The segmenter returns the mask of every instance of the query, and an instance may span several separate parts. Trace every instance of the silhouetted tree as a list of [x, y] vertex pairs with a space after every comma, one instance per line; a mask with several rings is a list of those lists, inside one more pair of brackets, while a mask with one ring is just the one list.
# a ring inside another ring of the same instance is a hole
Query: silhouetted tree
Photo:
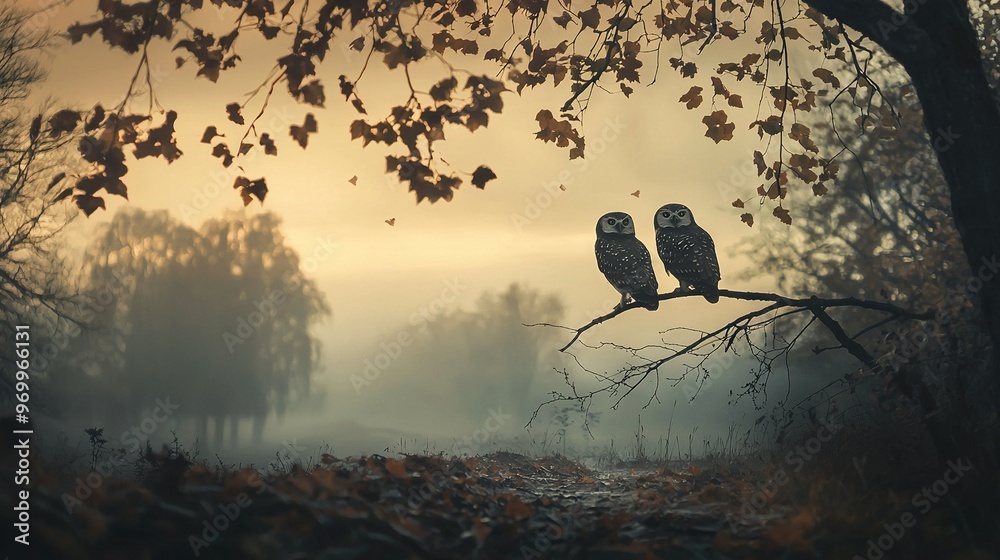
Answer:
[[96, 294], [110, 284], [119, 287], [102, 307], [94, 329], [79, 340], [62, 367], [86, 369], [109, 393], [98, 402], [113, 402], [122, 419], [134, 418], [160, 398], [171, 396], [180, 407], [179, 416], [193, 419], [199, 439], [207, 441], [209, 419], [214, 427], [213, 445], [222, 446], [227, 421], [231, 443], [237, 443], [240, 419], [253, 419], [253, 437], [259, 441], [270, 409], [281, 415], [290, 404], [306, 398], [318, 358], [318, 344], [308, 333], [312, 324], [329, 311], [321, 293], [299, 268], [298, 253], [285, 245], [278, 219], [268, 214], [250, 217], [232, 214], [223, 219], [210, 220], [198, 231], [176, 223], [166, 212], [130, 211], [116, 215], [87, 253], [87, 284]]

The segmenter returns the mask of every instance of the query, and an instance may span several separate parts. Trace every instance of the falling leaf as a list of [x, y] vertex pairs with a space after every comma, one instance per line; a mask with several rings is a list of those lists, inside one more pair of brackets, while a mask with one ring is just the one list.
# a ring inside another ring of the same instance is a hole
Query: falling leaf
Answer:
[[396, 219], [395, 218], [392, 218], [385, 220], [385, 224], [386, 223], [391, 226], [394, 226], [396, 221]]
[[640, 190], [637, 190], [633, 192], [630, 194], [638, 199], [640, 195]]
[[46, 193], [50, 191], [60, 182], [66, 177], [66, 172], [62, 172], [53, 177], [46, 189]]
[[347, 181], [353, 185], [357, 185], [358, 177], [357, 175], [356, 175], [351, 178]]
[[559, 187], [560, 190], [565, 191], [566, 191], [566, 187], [564, 185], [560, 184]]
[[225, 135], [219, 134], [216, 126], [209, 126], [205, 130], [201, 139], [201, 142], [206, 144], [210, 143], [217, 136], [223, 136]]
[[497, 178], [496, 174], [488, 167], [480, 165], [473, 173], [471, 183], [479, 189], [484, 189], [487, 182]]

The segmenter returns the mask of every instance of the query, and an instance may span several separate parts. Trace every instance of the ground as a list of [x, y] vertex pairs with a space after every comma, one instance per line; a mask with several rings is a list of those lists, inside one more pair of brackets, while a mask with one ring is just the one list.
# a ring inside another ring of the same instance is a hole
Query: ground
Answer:
[[[532, 458], [505, 452], [469, 458], [433, 456], [369, 457], [343, 459], [323, 454], [309, 470], [296, 465], [284, 473], [192, 463], [167, 451], [150, 457], [156, 463], [140, 482], [94, 476], [68, 484], [42, 472], [32, 497], [31, 549], [37, 558], [62, 559], [233, 559], [470, 558], [493, 559], [576, 558], [609, 559], [914, 558], [907, 550], [931, 550], [926, 544], [894, 543], [887, 555], [868, 556], [867, 547], [882, 529], [869, 523], [852, 528], [844, 520], [857, 519], [825, 510], [812, 500], [775, 500], [774, 481], [756, 481], [694, 464], [639, 464], [595, 471], [565, 457]], [[941, 549], [957, 553], [932, 557], [974, 558], [942, 540]]]

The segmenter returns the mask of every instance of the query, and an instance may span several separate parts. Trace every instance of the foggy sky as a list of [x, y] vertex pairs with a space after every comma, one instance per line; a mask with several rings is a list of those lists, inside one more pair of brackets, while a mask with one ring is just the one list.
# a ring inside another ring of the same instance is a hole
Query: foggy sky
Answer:
[[[193, 62], [175, 71], [174, 54], [162, 43], [151, 54], [157, 100], [165, 108], [179, 111], [176, 137], [184, 155], [170, 166], [163, 160], [128, 161], [129, 201], [107, 196], [108, 210], [76, 222], [67, 238], [82, 245], [90, 241], [92, 231], [125, 205], [166, 210], [191, 227], [243, 204], [231, 186], [236, 174], [267, 178], [270, 191], [263, 206], [253, 202], [246, 212], [274, 211], [284, 219], [284, 233], [327, 296], [334, 316], [315, 331], [323, 346], [323, 370], [315, 376], [330, 398], [329, 416], [343, 420], [337, 410], [351, 411], [348, 419], [380, 427], [409, 427], [405, 410], [358, 418], [358, 406], [378, 410], [378, 392], [357, 401], [349, 380], [380, 345], [412, 325], [412, 317], [431, 307], [448, 287], [460, 286], [448, 309], [470, 308], [483, 290], [500, 291], [514, 281], [561, 297], [566, 305], [565, 324], [579, 327], [598, 310], [608, 311], [618, 295], [597, 270], [594, 254], [594, 223], [606, 211], [628, 211], [636, 220], [638, 237], [654, 248], [652, 214], [662, 203], [683, 202], [716, 240], [725, 288], [774, 290], [768, 278], [741, 283], [736, 274], [752, 263], [752, 255], [732, 255], [732, 250], [744, 236], [761, 234], [761, 228], [747, 229], [731, 201], [753, 195], [759, 182], [748, 174], [751, 150], [762, 147], [746, 125], [756, 117], [751, 101], [745, 110], [723, 107], [737, 124], [737, 140], [717, 145], [705, 136], [701, 119], [709, 102], [692, 112], [676, 100], [699, 80], [682, 79], [666, 67], [653, 87], [638, 86], [630, 99], [597, 91], [584, 118], [588, 158], [569, 162], [567, 151], [533, 139], [538, 109], [560, 107], [569, 90], [545, 84], [534, 91], [504, 93], [504, 111], [476, 133], [452, 129], [435, 154], [466, 173], [485, 162], [500, 176], [482, 191], [465, 183], [451, 203], [415, 204], [413, 194], [384, 174], [384, 156], [393, 150], [350, 141], [348, 124], [359, 116], [337, 93], [337, 75], [356, 77], [362, 56], [336, 46], [318, 70], [327, 92], [327, 109], [297, 105], [281, 87], [256, 132], [268, 132], [278, 140], [278, 157], [263, 156], [258, 147], [227, 171], [198, 139], [207, 125], [217, 125], [233, 145], [244, 130], [226, 121], [224, 106], [257, 87], [274, 61], [269, 46], [240, 39], [241, 67], [223, 73], [217, 85], [195, 76]], [[125, 92], [138, 58], [112, 52], [93, 37], [76, 46], [57, 41], [45, 63], [50, 72], [35, 101], [87, 110], [99, 101], [107, 108]], [[699, 297], [665, 303], [655, 314], [638, 309], [597, 328], [591, 338], [639, 345], [658, 340], [658, 331], [681, 325], [697, 328], [714, 328], [749, 306], [724, 300], [713, 307]], [[746, 372], [734, 367], [731, 376], [706, 394], [717, 394], [689, 406], [679, 389], [660, 389], [664, 404], [642, 414], [663, 419], [676, 398], [675, 435], [701, 423], [700, 434], [722, 431], [736, 414], [726, 406], [728, 388], [742, 384]], [[390, 76], [376, 56], [358, 90], [373, 121], [404, 100], [402, 74]], [[59, 30], [94, 13], [97, 0], [76, 0], [70, 6], [45, 13], [37, 18]], [[307, 112], [315, 113], [320, 128], [303, 151], [288, 137], [288, 124], [300, 124]], [[645, 395], [623, 411], [604, 411], [603, 422], [617, 417], [619, 442], [635, 420]], [[439, 61], [421, 62], [428, 83], [444, 77]], [[677, 286], [664, 272], [653, 251], [661, 292]], [[750, 204], [758, 222], [774, 221], [769, 209]], [[702, 72], [711, 72], [713, 56], [698, 59]], [[145, 112], [147, 100], [141, 97], [131, 106], [137, 112]], [[258, 97], [244, 113], [250, 119], [262, 99]], [[17, 0], [19, 5], [35, 9], [35, 0]], [[657, 426], [647, 426], [647, 436], [655, 441]], [[777, 243], [782, 239], [781, 229], [771, 227]], [[427, 371], [424, 382], [433, 384], [434, 372]], [[224, 10], [226, 23], [236, 12]], [[552, 387], [562, 382], [554, 373]]]

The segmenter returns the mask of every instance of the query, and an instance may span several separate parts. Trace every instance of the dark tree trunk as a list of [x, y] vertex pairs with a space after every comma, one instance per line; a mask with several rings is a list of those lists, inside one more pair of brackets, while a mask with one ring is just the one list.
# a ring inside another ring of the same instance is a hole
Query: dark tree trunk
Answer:
[[967, 4], [958, 0], [921, 0], [909, 14], [900, 14], [879, 0], [805, 0], [815, 9], [857, 30], [882, 47], [903, 66], [911, 78], [924, 112], [926, 128], [949, 187], [954, 218], [972, 273], [967, 286], [980, 297], [982, 311], [988, 324], [993, 348], [993, 393], [1000, 387], [1000, 273], [995, 268], [1000, 256], [1000, 109], [985, 73], [977, 36]]

